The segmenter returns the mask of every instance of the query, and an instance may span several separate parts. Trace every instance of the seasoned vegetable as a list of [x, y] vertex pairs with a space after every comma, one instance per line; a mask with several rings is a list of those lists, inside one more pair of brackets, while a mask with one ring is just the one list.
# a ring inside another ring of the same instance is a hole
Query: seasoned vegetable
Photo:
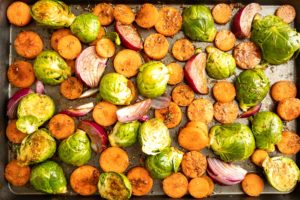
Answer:
[[204, 198], [208, 196], [210, 192], [210, 187], [209, 183], [206, 178], [201, 177], [197, 177], [199, 178], [195, 178], [190, 181], [188, 187], [188, 191], [191, 196], [198, 199], [200, 198]]
[[24, 88], [30, 87], [34, 82], [35, 81], [35, 77], [32, 65], [31, 63], [24, 61], [16, 61], [10, 65], [8, 69], [7, 74], [8, 79], [11, 84], [17, 87]]
[[10, 23], [16, 26], [20, 26], [21, 27], [25, 26], [30, 23], [31, 19], [32, 19], [30, 13], [30, 6], [23, 2], [20, 1], [16, 1], [14, 2], [8, 6], [6, 13], [6, 15]]
[[112, 40], [111, 40], [107, 38], [103, 38], [99, 39], [96, 43], [96, 51], [99, 56], [103, 58], [108, 58], [112, 57], [115, 53], [115, 46]]
[[131, 24], [134, 20], [135, 19], [135, 15], [131, 8], [127, 5], [123, 4], [117, 4], [114, 9], [113, 15], [114, 15], [115, 20], [127, 25]]
[[49, 130], [53, 137], [54, 137], [59, 140], [65, 139], [66, 138], [73, 134], [75, 130], [75, 122], [73, 118], [65, 114], [57, 114], [51, 118], [48, 124], [48, 126]]
[[296, 16], [296, 11], [294, 7], [290, 5], [286, 4], [281, 6], [276, 10], [275, 15], [281, 18], [285, 23], [289, 23], [293, 22]]
[[296, 133], [288, 131], [283, 131], [282, 134], [282, 138], [278, 144], [277, 142], [277, 147], [280, 152], [284, 154], [293, 155], [297, 154], [300, 150], [300, 136]]
[[160, 109], [156, 109], [154, 115], [155, 113], [155, 118], [162, 120], [163, 122], [167, 127], [168, 128], [174, 128], [179, 125], [182, 119], [182, 112], [180, 108], [176, 103], [172, 102], [170, 102], [168, 106], [165, 108]]
[[110, 126], [117, 122], [117, 117], [116, 113], [117, 109], [117, 106], [108, 102], [102, 101], [101, 101], [94, 107], [92, 116], [93, 116], [94, 121], [98, 124], [102, 126]]
[[242, 188], [245, 193], [250, 196], [258, 196], [262, 193], [264, 188], [264, 184], [263, 179], [259, 176], [253, 173], [249, 173], [251, 174], [247, 174], [242, 182]]
[[130, 169], [128, 173], [127, 172], [127, 177], [129, 180], [132, 186], [132, 194], [136, 196], [142, 196], [146, 195], [151, 191], [153, 184], [153, 180], [149, 173], [145, 168], [141, 167], [135, 167], [131, 169]]
[[142, 65], [142, 59], [139, 53], [133, 50], [129, 49], [126, 49], [119, 51], [116, 55], [113, 62], [115, 71], [118, 73], [123, 75], [129, 78], [135, 76], [138, 72], [139, 67]]
[[232, 102], [234, 99], [236, 95], [236, 91], [234, 85], [231, 83], [227, 81], [220, 81], [216, 83], [215, 83], [213, 87], [213, 95], [215, 99], [219, 102], [224, 103]]
[[177, 63], [175, 62], [173, 62], [169, 64], [167, 66], [170, 75], [168, 83], [170, 85], [175, 85], [183, 81], [184, 75], [183, 67]]
[[187, 193], [188, 189], [188, 180], [182, 173], [178, 172], [177, 172], [165, 178], [162, 183], [163, 185], [163, 190], [165, 194], [172, 198], [180, 198], [184, 196]]
[[72, 31], [71, 33], [70, 29], [64, 28], [60, 29], [59, 29], [53, 32], [51, 36], [50, 43], [51, 46], [53, 50], [57, 51], [58, 44], [59, 40], [65, 36], [70, 35], [72, 35]]
[[213, 105], [210, 100], [201, 98], [195, 100], [188, 106], [187, 113], [188, 119], [192, 121], [199, 121], [203, 122], [207, 124], [211, 122], [213, 119]]
[[63, 37], [58, 41], [57, 48], [57, 52], [65, 59], [71, 60], [77, 58], [80, 53], [81, 53], [82, 49], [81, 43], [80, 42], [78, 38], [73, 35], [70, 34]]
[[237, 66], [242, 69], [252, 69], [256, 67], [261, 61], [261, 51], [259, 47], [255, 45], [255, 43], [248, 41], [240, 43], [234, 48], [233, 55], [235, 59]]
[[172, 36], [176, 34], [176, 33], [180, 31], [182, 24], [182, 18], [181, 14], [178, 9], [168, 6], [163, 6], [159, 11], [158, 15], [159, 14], [157, 23], [155, 24], [155, 28], [157, 32], [165, 36]]
[[178, 40], [173, 44], [172, 51], [172, 55], [175, 56], [173, 57], [179, 61], [186, 61], [188, 60], [194, 55], [195, 49], [193, 45], [188, 39], [183, 38]]
[[234, 34], [231, 31], [223, 29], [224, 30], [219, 31], [216, 35], [214, 42], [216, 46], [216, 47], [222, 51], [227, 51], [231, 50], [235, 46], [236, 38]]
[[118, 147], [110, 147], [106, 149], [105, 149], [100, 156], [99, 160], [99, 164], [101, 168], [104, 172], [108, 172], [113, 171], [113, 172], [122, 173], [126, 170], [129, 165], [129, 159], [128, 155], [126, 151]]
[[271, 94], [272, 98], [276, 101], [281, 101], [288, 98], [295, 98], [297, 95], [297, 89], [295, 83], [291, 82], [293, 81], [281, 80], [283, 81], [279, 81], [273, 84], [271, 88]]
[[23, 140], [27, 135], [26, 133], [23, 133], [17, 129], [16, 124], [16, 120], [10, 120], [8, 123], [8, 124], [6, 128], [6, 135], [8, 140], [13, 143], [17, 144], [21, 144], [21, 143]]
[[268, 152], [264, 150], [258, 149], [257, 148], [251, 156], [251, 160], [256, 166], [261, 167], [262, 167], [262, 164], [265, 159], [269, 157]]
[[93, 14], [97, 16], [98, 16], [99, 20], [101, 24], [101, 25], [106, 26], [110, 25], [113, 22], [114, 18], [113, 14], [114, 10], [113, 6], [111, 4], [103, 3], [98, 3], [93, 9]]
[[205, 156], [201, 153], [197, 151], [191, 151], [184, 154], [183, 159], [181, 163], [181, 167], [183, 172], [187, 177], [192, 178], [201, 177], [206, 171], [207, 167], [207, 163], [206, 156]]
[[14, 186], [22, 186], [26, 185], [29, 180], [31, 171], [29, 166], [21, 166], [17, 160], [11, 160], [5, 167], [5, 169], [4, 176], [7, 181]]
[[283, 120], [287, 121], [291, 121], [299, 117], [300, 113], [300, 99], [296, 98], [289, 98], [281, 100], [277, 106], [277, 113], [280, 117]]
[[69, 78], [63, 81], [60, 86], [60, 93], [66, 98], [71, 100], [76, 99], [80, 97], [83, 91], [83, 86], [84, 88], [82, 81], [75, 77], [69, 77]]
[[164, 35], [157, 33], [152, 33], [154, 34], [150, 34], [145, 40], [144, 45], [144, 51], [146, 54], [146, 55], [155, 60], [160, 60], [164, 58], [167, 54], [168, 53], [169, 45], [168, 41]]
[[187, 85], [183, 84], [182, 84], [175, 87], [172, 92], [172, 98], [175, 103], [180, 106], [187, 106], [191, 104], [194, 99], [195, 95], [193, 90]]
[[228, 4], [222, 3], [220, 3], [216, 5], [212, 8], [212, 15], [215, 22], [219, 24], [225, 24], [230, 21], [230, 20], [232, 13], [232, 7]]
[[32, 31], [21, 31], [17, 36], [14, 42], [14, 46], [17, 54], [25, 58], [29, 59], [33, 59], [39, 55], [42, 50], [43, 50], [44, 46], [43, 42], [40, 36], [36, 33]]
[[157, 22], [159, 17], [159, 13], [157, 9], [154, 5], [149, 3], [144, 3], [139, 10], [136, 15], [135, 21], [137, 24], [139, 26], [143, 28], [150, 28], [154, 26]]
[[199, 151], [208, 146], [209, 144], [209, 139], [207, 133], [201, 129], [200, 129], [193, 127], [186, 127], [182, 129], [181, 129], [178, 136], [178, 141], [179, 145], [185, 149], [192, 151]]
[[232, 102], [225, 103], [217, 102], [214, 105], [214, 118], [219, 122], [223, 124], [233, 123], [237, 118], [238, 117], [238, 113], [239, 109], [237, 104], [236, 103], [232, 101]]

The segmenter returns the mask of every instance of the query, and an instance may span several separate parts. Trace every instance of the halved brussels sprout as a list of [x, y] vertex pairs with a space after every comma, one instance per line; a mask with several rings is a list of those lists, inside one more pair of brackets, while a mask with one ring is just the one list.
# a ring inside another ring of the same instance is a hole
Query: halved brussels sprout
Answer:
[[169, 71], [168, 69], [163, 63], [155, 61], [151, 61], [143, 65], [139, 68], [139, 72], [137, 78], [137, 86], [140, 93], [142, 95], [149, 98], [153, 98], [157, 97], [161, 95], [165, 92], [169, 78]]
[[59, 194], [66, 193], [67, 191], [67, 182], [64, 173], [62, 169], [56, 162], [52, 161], [47, 161], [45, 162], [40, 164], [34, 167], [33, 168], [30, 175], [30, 184], [37, 190], [51, 194]]
[[17, 113], [18, 119], [16, 123], [17, 129], [21, 131], [22, 132], [30, 134], [37, 130], [37, 129], [49, 119], [52, 117], [55, 111], [55, 105], [53, 101], [49, 96], [41, 94], [33, 93], [29, 94], [21, 99], [18, 106]]
[[254, 116], [253, 120], [251, 121], [252, 125], [252, 131], [255, 138], [257, 148], [267, 150], [265, 151], [271, 152], [275, 150], [275, 144], [276, 144], [281, 140], [282, 134], [283, 124], [281, 120], [275, 113], [267, 111], [263, 111], [265, 112], [260, 112]]
[[268, 181], [273, 187], [279, 191], [284, 192], [288, 192], [292, 190], [297, 185], [297, 181], [300, 181], [300, 172], [298, 167], [294, 161], [291, 158], [279, 156], [278, 157], [266, 158], [263, 163], [262, 165]]
[[216, 125], [211, 128], [209, 133], [210, 141], [210, 146], [216, 155], [220, 156], [221, 159], [226, 162], [239, 161], [244, 160], [251, 156], [255, 148], [255, 141], [252, 133], [250, 128], [246, 125], [242, 124], [234, 123], [235, 124]]
[[114, 127], [112, 133], [108, 136], [111, 146], [128, 147], [133, 145], [137, 140], [138, 131], [140, 124], [138, 121], [132, 121], [134, 122], [125, 123], [117, 122], [117, 123]]
[[132, 187], [129, 180], [128, 179], [125, 175], [119, 173], [113, 172], [109, 172], [105, 173], [102, 173], [99, 178], [98, 187], [99, 192], [102, 198], [110, 200], [123, 200], [130, 199], [132, 192]]
[[145, 154], [150, 155], [155, 155], [159, 153], [164, 149], [170, 146], [171, 142], [170, 134], [168, 129], [163, 122], [158, 119], [154, 118], [145, 122], [140, 126], [139, 133], [139, 141], [142, 147], [142, 150]]
[[53, 156], [56, 150], [56, 142], [55, 140], [46, 129], [40, 129], [30, 135], [27, 136], [22, 142], [20, 148], [18, 152], [17, 159], [22, 165], [27, 165], [39, 163], [44, 161]]
[[72, 33], [78, 37], [82, 42], [87, 43], [94, 41], [97, 37], [101, 26], [98, 17], [91, 13], [85, 13], [76, 17], [70, 28]]
[[66, 139], [61, 142], [58, 149], [58, 153], [59, 157], [63, 162], [76, 166], [80, 166], [86, 163], [90, 160], [92, 152], [89, 139], [85, 132], [79, 129], [77, 129], [75, 133], [70, 136]]
[[184, 153], [177, 149], [173, 147], [170, 147], [165, 149], [160, 153], [156, 155], [152, 155], [147, 157], [145, 164], [146, 168], [148, 169], [151, 174], [151, 176], [158, 179], [162, 179], [168, 176], [172, 173], [178, 171], [182, 160], [183, 156]]
[[71, 75], [71, 69], [64, 60], [64, 59], [59, 56], [55, 51], [47, 50], [40, 53], [35, 60], [33, 66], [35, 74], [38, 80], [39, 80], [46, 84], [52, 85], [56, 85], [60, 83], [66, 79]]

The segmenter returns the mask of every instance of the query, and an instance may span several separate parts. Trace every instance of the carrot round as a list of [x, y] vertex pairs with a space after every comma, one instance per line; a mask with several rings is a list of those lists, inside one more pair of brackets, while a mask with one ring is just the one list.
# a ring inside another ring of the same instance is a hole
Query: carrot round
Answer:
[[65, 60], [65, 61], [67, 64], [71, 69], [71, 73], [74, 74], [75, 72], [75, 60]]
[[98, 16], [100, 22], [102, 26], [106, 26], [110, 25], [113, 22], [114, 18], [114, 10], [112, 6], [112, 5], [105, 3], [99, 3], [94, 7], [93, 12], [94, 15]]
[[296, 119], [300, 114], [300, 100], [297, 98], [289, 98], [285, 99], [282, 99], [284, 100], [280, 101], [277, 107], [277, 112], [280, 117], [284, 120], [286, 121], [290, 121]]
[[164, 193], [168, 196], [172, 198], [180, 198], [187, 194], [188, 188], [188, 181], [187, 179], [182, 173], [178, 172], [167, 177], [162, 181], [163, 189]]
[[277, 147], [280, 152], [284, 154], [292, 155], [297, 154], [300, 150], [300, 138], [296, 133], [288, 131], [283, 131], [282, 133], [282, 137], [281, 141], [277, 144]]
[[70, 184], [73, 190], [77, 193], [81, 195], [86, 196], [94, 194], [97, 190], [97, 186], [99, 179], [100, 173], [98, 169], [92, 166], [88, 165], [84, 165], [77, 168], [73, 171], [70, 177]]
[[60, 39], [68, 35], [72, 35], [72, 31], [71, 33], [70, 29], [68, 29], [62, 28], [64, 29], [59, 29], [53, 32], [51, 36], [50, 42], [52, 49], [55, 49], [53, 50], [57, 51], [58, 43]]
[[180, 106], [187, 106], [191, 104], [194, 99], [195, 95], [194, 92], [189, 86], [185, 84], [182, 84], [175, 87], [172, 92], [172, 98], [174, 102]]
[[191, 121], [187, 123], [186, 126], [187, 127], [193, 127], [201, 130], [206, 133], [207, 136], [208, 134], [208, 128], [207, 124], [203, 123], [205, 122], [197, 121]]
[[107, 38], [103, 38], [99, 40], [96, 43], [96, 51], [99, 56], [103, 58], [109, 58], [113, 56], [115, 52], [115, 47], [114, 43], [109, 39]]
[[38, 34], [32, 31], [21, 31], [17, 36], [14, 42], [14, 46], [17, 53], [19, 55], [23, 57], [28, 59], [32, 59], [36, 57], [43, 49], [44, 46], [41, 38]]
[[214, 105], [214, 118], [219, 122], [225, 124], [232, 123], [237, 119], [238, 115], [238, 110], [239, 110], [238, 106], [234, 101], [226, 103], [216, 102]]
[[125, 49], [120, 51], [119, 51], [115, 57], [113, 63], [114, 63], [114, 67], [116, 72], [125, 76], [129, 78], [135, 76], [138, 72], [139, 67], [142, 65], [142, 60], [141, 55], [137, 52], [129, 49]]
[[119, 4], [115, 6], [113, 14], [116, 21], [118, 21], [122, 23], [123, 24], [131, 24], [135, 19], [135, 15], [130, 7], [126, 5], [122, 4]]
[[199, 151], [204, 148], [208, 146], [209, 142], [209, 139], [206, 133], [200, 129], [199, 129], [192, 127], [186, 127], [182, 129], [181, 129], [178, 136], [178, 142], [181, 147], [190, 151]]
[[168, 52], [169, 46], [169, 44], [167, 40], [162, 34], [154, 33], [153, 33], [146, 38], [144, 44], [144, 50], [146, 54], [146, 55], [155, 60], [160, 60], [166, 56]]
[[157, 9], [154, 5], [149, 3], [144, 3], [146, 4], [143, 4], [139, 11], [138, 11], [136, 16], [135, 21], [137, 24], [139, 26], [143, 28], [147, 28], [147, 29], [152, 27], [157, 23], [159, 16], [158, 10]]
[[131, 91], [131, 98], [129, 99], [132, 104], [136, 99], [137, 99], [138, 95], [136, 87], [132, 81], [130, 80], [129, 79], [127, 85], [128, 87]]
[[269, 157], [268, 152], [264, 150], [258, 149], [257, 148], [251, 156], [251, 160], [256, 166], [261, 167], [262, 167], [262, 164], [264, 160], [268, 157]]
[[168, 6], [163, 6], [159, 11], [159, 17], [157, 23], [155, 24], [155, 28], [157, 32], [163, 35], [167, 36], [171, 36], [175, 35], [178, 31], [180, 31], [182, 24], [182, 17], [180, 11], [175, 8]]
[[102, 152], [99, 159], [99, 163], [102, 170], [105, 172], [114, 171], [112, 172], [122, 173], [126, 170], [129, 165], [129, 160], [127, 152], [122, 149], [118, 147], [109, 147]]
[[50, 132], [56, 139], [61, 140], [66, 138], [73, 134], [75, 130], [75, 122], [73, 118], [65, 114], [57, 114], [50, 119], [48, 126]]
[[231, 31], [227, 30], [222, 30], [218, 32], [215, 37], [215, 41], [214, 41], [217, 48], [223, 51], [227, 51], [231, 50], [235, 46], [236, 38], [234, 34]]
[[142, 196], [146, 195], [151, 191], [153, 184], [153, 180], [149, 173], [145, 168], [141, 167], [135, 167], [131, 169], [130, 169], [128, 173], [127, 172], [127, 177], [129, 180], [132, 186], [132, 194], [136, 196]]
[[8, 122], [8, 124], [6, 128], [6, 135], [9, 141], [16, 144], [20, 144], [23, 140], [28, 134], [22, 132], [17, 129], [16, 124], [16, 120], [12, 120]]
[[16, 1], [11, 4], [8, 6], [6, 14], [8, 19], [11, 24], [22, 27], [28, 25], [30, 22], [32, 18], [30, 14], [30, 6], [25, 3], [20, 1]]
[[233, 101], [236, 95], [236, 91], [234, 85], [231, 83], [227, 81], [218, 81], [213, 87], [213, 95], [216, 100], [223, 103], [229, 102]]
[[259, 176], [253, 173], [248, 173], [250, 174], [247, 174], [241, 184], [242, 186], [243, 191], [248, 195], [251, 196], [258, 196], [263, 192], [264, 188], [264, 184], [263, 179]]
[[275, 15], [281, 18], [285, 23], [289, 23], [293, 22], [296, 16], [296, 11], [294, 7], [290, 5], [286, 5], [288, 4], [280, 6], [277, 10], [276, 9]]
[[103, 101], [101, 102], [100, 102], [94, 107], [92, 115], [95, 122], [102, 126], [110, 126], [117, 122], [117, 117], [116, 113], [117, 109], [117, 106], [108, 102]]
[[271, 88], [271, 94], [272, 98], [276, 101], [280, 101], [287, 98], [292, 98], [296, 97], [297, 93], [297, 89], [295, 83], [294, 83], [291, 81], [279, 81], [275, 83], [274, 83]]
[[184, 154], [181, 164], [181, 167], [183, 172], [187, 177], [192, 178], [200, 177], [206, 172], [207, 166], [207, 161], [205, 156], [201, 153], [197, 151], [191, 151]]
[[16, 87], [25, 88], [29, 87], [33, 84], [35, 80], [35, 76], [32, 64], [28, 62], [24, 61], [16, 61], [10, 65], [7, 72], [7, 76], [10, 83]]
[[212, 15], [215, 22], [219, 24], [226, 24], [230, 20], [232, 13], [232, 9], [230, 5], [224, 3], [220, 3], [220, 4], [215, 5], [212, 10]]
[[71, 100], [76, 99], [82, 94], [83, 90], [83, 84], [80, 80], [75, 77], [69, 77], [69, 78], [63, 81], [60, 86], [60, 93], [66, 98]]
[[188, 186], [188, 190], [191, 196], [195, 198], [203, 198], [208, 196], [210, 192], [210, 187], [209, 183], [206, 178], [200, 177], [196, 178], [195, 178], [190, 181]]
[[64, 58], [69, 60], [77, 58], [77, 57], [81, 52], [82, 51], [82, 47], [80, 42], [78, 38], [72, 35], [68, 35], [63, 37], [58, 41], [58, 43], [57, 50], [60, 55]]
[[168, 84], [173, 85], [175, 85], [183, 81], [184, 76], [183, 67], [177, 63], [173, 62], [169, 64], [168, 63], [167, 67], [169, 71], [170, 77], [168, 81]]
[[96, 39], [89, 44], [91, 46], [96, 46], [97, 41], [98, 41], [104, 37], [106, 33], [105, 29], [103, 28], [105, 27], [100, 26], [99, 32]]
[[29, 181], [30, 177], [30, 173], [31, 171], [29, 166], [21, 166], [18, 162], [17, 160], [12, 160], [6, 165], [4, 175], [7, 181], [14, 186], [24, 186]]
[[208, 196], [209, 196], [213, 193], [215, 186], [213, 180], [209, 177], [205, 175], [201, 177], [205, 179], [208, 181], [209, 185], [209, 191]]
[[207, 124], [211, 122], [213, 118], [213, 104], [207, 99], [196, 99], [188, 106], [187, 113], [188, 118], [192, 121], [199, 121], [203, 122]]
[[178, 105], [176, 103], [172, 102], [170, 102], [169, 106], [165, 108], [161, 109], [156, 109], [155, 112], [155, 118], [161, 119], [168, 128], [174, 128], [179, 125], [182, 119], [182, 112]]
[[190, 59], [194, 54], [195, 50], [193, 45], [188, 39], [184, 39], [184, 38], [176, 41], [173, 45], [172, 49], [172, 53], [175, 59], [177, 59], [179, 61], [186, 61]]

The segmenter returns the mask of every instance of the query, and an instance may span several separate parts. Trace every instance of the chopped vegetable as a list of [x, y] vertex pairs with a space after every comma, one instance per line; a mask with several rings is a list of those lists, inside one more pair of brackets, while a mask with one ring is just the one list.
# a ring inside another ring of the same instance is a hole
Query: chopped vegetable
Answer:
[[53, 32], [51, 36], [50, 43], [51, 46], [53, 50], [57, 51], [58, 43], [60, 39], [68, 35], [72, 35], [72, 31], [71, 33], [70, 29], [62, 28], [63, 29], [59, 29]]
[[90, 112], [94, 107], [94, 103], [93, 102], [89, 102], [91, 103], [87, 103], [76, 107], [70, 107], [67, 109], [60, 112], [62, 114], [66, 114], [71, 116], [72, 117], [80, 117], [84, 116]]
[[239, 109], [237, 104], [236, 103], [232, 101], [233, 102], [226, 103], [216, 102], [214, 105], [214, 118], [219, 122], [223, 124], [233, 123], [237, 118], [238, 117], [238, 113]]
[[7, 127], [6, 128], [6, 133], [7, 139], [11, 142], [15, 144], [22, 144], [20, 143], [24, 140], [23, 139], [29, 134], [23, 133], [17, 129], [16, 124], [16, 120], [10, 120], [8, 123]]
[[218, 3], [220, 4], [216, 4], [212, 9], [212, 15], [215, 22], [219, 24], [224, 24], [228, 23], [231, 17], [232, 13], [232, 9], [230, 5], [223, 3]]
[[257, 105], [250, 108], [246, 111], [242, 113], [239, 117], [242, 118], [247, 118], [252, 116], [259, 112], [261, 108], [262, 104], [262, 103], [258, 104]]
[[103, 3], [98, 3], [93, 9], [93, 14], [97, 16], [98, 16], [100, 22], [102, 26], [106, 26], [110, 25], [113, 21], [114, 19], [114, 14], [113, 16], [114, 10], [111, 4]]
[[253, 173], [249, 173], [251, 174], [247, 174], [242, 182], [242, 188], [245, 193], [250, 196], [258, 196], [263, 192], [264, 188], [264, 184], [263, 179], [259, 176]]
[[157, 32], [165, 36], [172, 36], [176, 34], [181, 29], [182, 23], [182, 17], [180, 13], [176, 8], [168, 6], [164, 6], [159, 10], [159, 14], [157, 23], [155, 24], [155, 28]]
[[297, 154], [300, 150], [300, 138], [296, 133], [288, 131], [283, 131], [281, 140], [277, 143], [277, 147], [280, 152], [284, 154], [293, 155]]
[[300, 113], [300, 100], [297, 98], [289, 98], [281, 100], [277, 106], [277, 113], [280, 117], [282, 120], [287, 121], [291, 121], [299, 117]]
[[63, 37], [58, 41], [57, 48], [58, 53], [64, 58], [70, 60], [77, 58], [80, 53], [81, 53], [82, 49], [81, 43], [80, 42], [78, 38], [72, 35], [67, 35]]
[[296, 11], [294, 7], [290, 5], [286, 4], [281, 6], [276, 10], [275, 15], [279, 17], [286, 23], [292, 23], [294, 20], [296, 16]]
[[156, 99], [151, 99], [151, 108], [158, 109], [162, 109], [166, 108], [170, 105], [171, 101], [171, 97], [166, 93], [162, 94], [164, 95], [154, 98]]
[[135, 27], [131, 24], [129, 25], [125, 25], [119, 22], [116, 22], [115, 25], [115, 29], [116, 31], [119, 35], [124, 46], [135, 51], [138, 51], [142, 49], [143, 47], [143, 43], [141, 38], [138, 32]]
[[200, 129], [199, 129], [192, 127], [186, 127], [182, 129], [181, 129], [178, 136], [178, 142], [181, 147], [190, 151], [199, 151], [208, 146], [209, 144], [209, 139], [207, 133]]
[[184, 154], [181, 164], [181, 167], [183, 172], [187, 177], [192, 178], [200, 177], [206, 172], [207, 166], [207, 161], [205, 156], [201, 153], [197, 151], [191, 151]]
[[172, 98], [175, 103], [180, 106], [189, 106], [192, 102], [194, 99], [195, 95], [193, 91], [188, 85], [182, 84], [175, 87], [172, 92]]
[[201, 98], [195, 100], [188, 106], [187, 113], [189, 120], [194, 121], [199, 121], [203, 122], [207, 124], [211, 122], [213, 119], [213, 105], [210, 100]]
[[295, 83], [294, 83], [291, 81], [286, 81], [282, 80], [284, 81], [279, 81], [273, 84], [271, 88], [271, 94], [272, 98], [276, 101], [280, 101], [289, 98], [295, 98], [297, 94], [297, 89]]
[[194, 54], [195, 49], [194, 48], [193, 44], [187, 39], [183, 38], [176, 41], [175, 42], [173, 45], [172, 50], [172, 54], [176, 60], [177, 59], [179, 61], [186, 61], [190, 59]]
[[10, 23], [16, 26], [22, 27], [25, 26], [29, 24], [32, 18], [30, 14], [30, 6], [23, 2], [19, 1], [15, 1], [8, 6], [6, 13], [6, 15]]
[[5, 167], [4, 176], [7, 181], [14, 186], [22, 186], [26, 185], [29, 181], [30, 177], [30, 173], [31, 171], [29, 166], [21, 166], [17, 160], [11, 160]]
[[83, 91], [83, 84], [80, 80], [75, 77], [69, 77], [69, 78], [63, 81], [60, 86], [60, 93], [66, 98], [71, 100], [76, 99], [80, 97]]
[[235, 59], [237, 66], [242, 69], [254, 69], [261, 61], [261, 51], [259, 47], [255, 45], [255, 43], [248, 41], [240, 43], [234, 48], [233, 55]]
[[232, 102], [234, 99], [236, 95], [236, 91], [234, 85], [231, 83], [227, 81], [218, 81], [218, 82], [214, 84], [213, 89], [213, 95], [215, 99], [219, 102], [224, 103]]
[[222, 30], [218, 32], [217, 33], [215, 37], [214, 44], [215, 42], [216, 47], [222, 51], [228, 51], [232, 49], [235, 45], [236, 40], [235, 36], [231, 31], [227, 30]]
[[190, 181], [188, 187], [188, 191], [191, 196], [198, 199], [200, 198], [204, 198], [208, 196], [210, 191], [210, 187], [209, 183], [206, 179], [202, 177], [197, 177], [199, 178], [195, 178]]
[[7, 72], [8, 79], [11, 84], [17, 87], [24, 88], [30, 87], [34, 82], [35, 81], [35, 77], [32, 65], [31, 63], [24, 61], [16, 61], [10, 65]]
[[108, 126], [112, 125], [117, 121], [117, 117], [116, 113], [117, 109], [117, 106], [108, 102], [102, 101], [101, 101], [94, 107], [93, 112], [93, 118], [95, 122], [102, 126]]
[[44, 46], [43, 42], [40, 36], [36, 33], [32, 31], [21, 31], [17, 36], [14, 42], [14, 46], [17, 53], [19, 55], [25, 58], [29, 59], [33, 59], [39, 55], [42, 51], [44, 47]]
[[262, 167], [262, 164], [265, 159], [269, 157], [268, 152], [264, 150], [258, 149], [256, 149], [251, 156], [251, 160], [256, 166], [261, 167]]
[[129, 6], [124, 4], [117, 4], [114, 9], [113, 15], [114, 15], [115, 20], [121, 22], [123, 24], [127, 25], [131, 24], [134, 20], [135, 19], [135, 15]]
[[170, 85], [175, 85], [183, 81], [184, 76], [184, 72], [182, 66], [177, 63], [173, 62], [169, 64], [168, 63], [167, 67], [169, 71], [170, 77], [168, 83]]
[[155, 110], [155, 118], [162, 120], [163, 122], [167, 127], [168, 128], [174, 128], [179, 125], [182, 119], [182, 112], [178, 105], [173, 102], [169, 102], [171, 103], [166, 108], [158, 109]]
[[118, 147], [109, 147], [102, 152], [99, 159], [99, 163], [101, 168], [104, 172], [108, 172], [112, 171], [113, 172], [122, 173], [128, 168], [129, 162], [129, 158], [127, 152], [122, 149]]
[[187, 178], [182, 174], [183, 173], [177, 172], [165, 178], [162, 183], [163, 187], [163, 190], [166, 195], [172, 198], [180, 198], [184, 196], [187, 193], [188, 189], [188, 182]]
[[144, 51], [146, 54], [146, 55], [155, 60], [160, 60], [164, 58], [167, 54], [168, 53], [169, 45], [168, 41], [164, 35], [158, 33], [154, 33], [146, 37], [144, 44]]
[[66, 138], [73, 134], [75, 130], [75, 122], [73, 118], [65, 114], [57, 114], [51, 118], [48, 125], [49, 130], [53, 137], [54, 137], [59, 140], [65, 139]]
[[149, 173], [145, 168], [141, 167], [135, 167], [131, 169], [130, 169], [128, 173], [127, 172], [127, 177], [130, 182], [132, 186], [132, 194], [136, 196], [142, 196], [146, 195], [151, 191], [153, 184], [153, 180]]
[[139, 26], [143, 28], [152, 28], [157, 22], [159, 17], [159, 13], [157, 9], [154, 5], [149, 3], [144, 3], [139, 10], [136, 15], [135, 21], [137, 24]]
[[99, 56], [103, 58], [108, 58], [112, 57], [115, 53], [115, 46], [114, 44], [110, 39], [106, 38], [103, 38], [99, 39], [96, 43], [96, 51]]

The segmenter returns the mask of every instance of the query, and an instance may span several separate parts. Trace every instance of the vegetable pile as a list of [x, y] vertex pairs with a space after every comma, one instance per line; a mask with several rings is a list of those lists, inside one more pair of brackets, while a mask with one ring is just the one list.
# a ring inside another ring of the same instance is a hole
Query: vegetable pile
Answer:
[[[7, 8], [7, 18], [12, 25], [22, 27], [28, 25], [32, 18], [40, 25], [52, 32], [51, 40], [47, 41], [32, 31], [21, 31], [15, 38], [14, 49], [22, 59], [14, 61], [8, 68], [7, 77], [14, 89], [19, 88], [7, 102], [8, 123], [6, 133], [9, 142], [17, 146], [15, 155], [5, 167], [5, 178], [11, 185], [20, 187], [30, 183], [36, 191], [52, 194], [68, 193], [67, 181], [75, 193], [85, 196], [98, 192], [103, 199], [129, 199], [132, 195], [143, 196], [151, 192], [154, 179], [161, 179], [163, 192], [171, 198], [182, 198], [186, 193], [195, 198], [203, 198], [214, 194], [215, 183], [225, 186], [239, 184], [248, 196], [258, 196], [265, 190], [262, 174], [249, 172], [239, 165], [248, 159], [264, 172], [265, 178], [272, 187], [281, 192], [290, 192], [296, 187], [300, 174], [297, 164], [286, 155], [296, 155], [300, 150], [300, 136], [292, 130], [287, 130], [286, 123], [300, 117], [300, 105], [295, 84], [289, 80], [279, 80], [273, 85], [264, 71], [268, 64], [284, 64], [300, 51], [300, 34], [289, 25], [295, 18], [295, 9], [289, 5], [280, 6], [274, 15], [260, 16], [261, 6], [255, 2], [241, 7], [233, 17], [234, 5], [218, 4], [211, 9], [204, 5], [194, 5], [186, 7], [182, 11], [170, 6], [157, 7], [148, 3], [141, 5], [135, 13], [129, 6], [121, 4], [113, 6], [106, 3], [98, 3], [91, 11], [75, 16], [70, 6], [59, 0], [39, 0], [30, 6], [22, 2], [14, 2]], [[139, 150], [135, 155], [141, 155], [139, 165], [127, 170], [134, 158], [126, 152], [137, 143]], [[264, 100], [269, 92], [277, 105], [275, 109], [265, 111]], [[233, 18], [231, 30], [217, 30], [215, 23], [223, 26]], [[170, 47], [170, 38], [182, 31], [186, 37], [179, 39]], [[60, 162], [73, 167], [70, 177], [66, 177]], [[142, 39], [140, 29], [154, 29], [157, 31]], [[200, 42], [215, 42], [202, 51], [196, 46]], [[62, 102], [86, 102], [76, 106], [58, 105]], [[211, 92], [216, 102], [209, 100], [211, 79], [215, 79]], [[207, 147], [215, 154], [208, 157], [201, 152]], [[55, 86], [60, 99], [46, 90]], [[170, 53], [176, 61], [167, 64], [165, 57]], [[178, 130], [178, 137], [174, 142], [170, 129]], [[237, 122], [238, 118], [248, 118], [249, 124]], [[96, 157], [100, 165], [92, 166], [90, 161]], [[113, 25], [114, 31], [108, 33], [106, 29], [108, 25]], [[45, 49], [45, 42], [50, 42], [51, 49]], [[182, 124], [185, 112], [189, 121]], [[276, 156], [271, 156], [271, 152], [276, 152]]]

